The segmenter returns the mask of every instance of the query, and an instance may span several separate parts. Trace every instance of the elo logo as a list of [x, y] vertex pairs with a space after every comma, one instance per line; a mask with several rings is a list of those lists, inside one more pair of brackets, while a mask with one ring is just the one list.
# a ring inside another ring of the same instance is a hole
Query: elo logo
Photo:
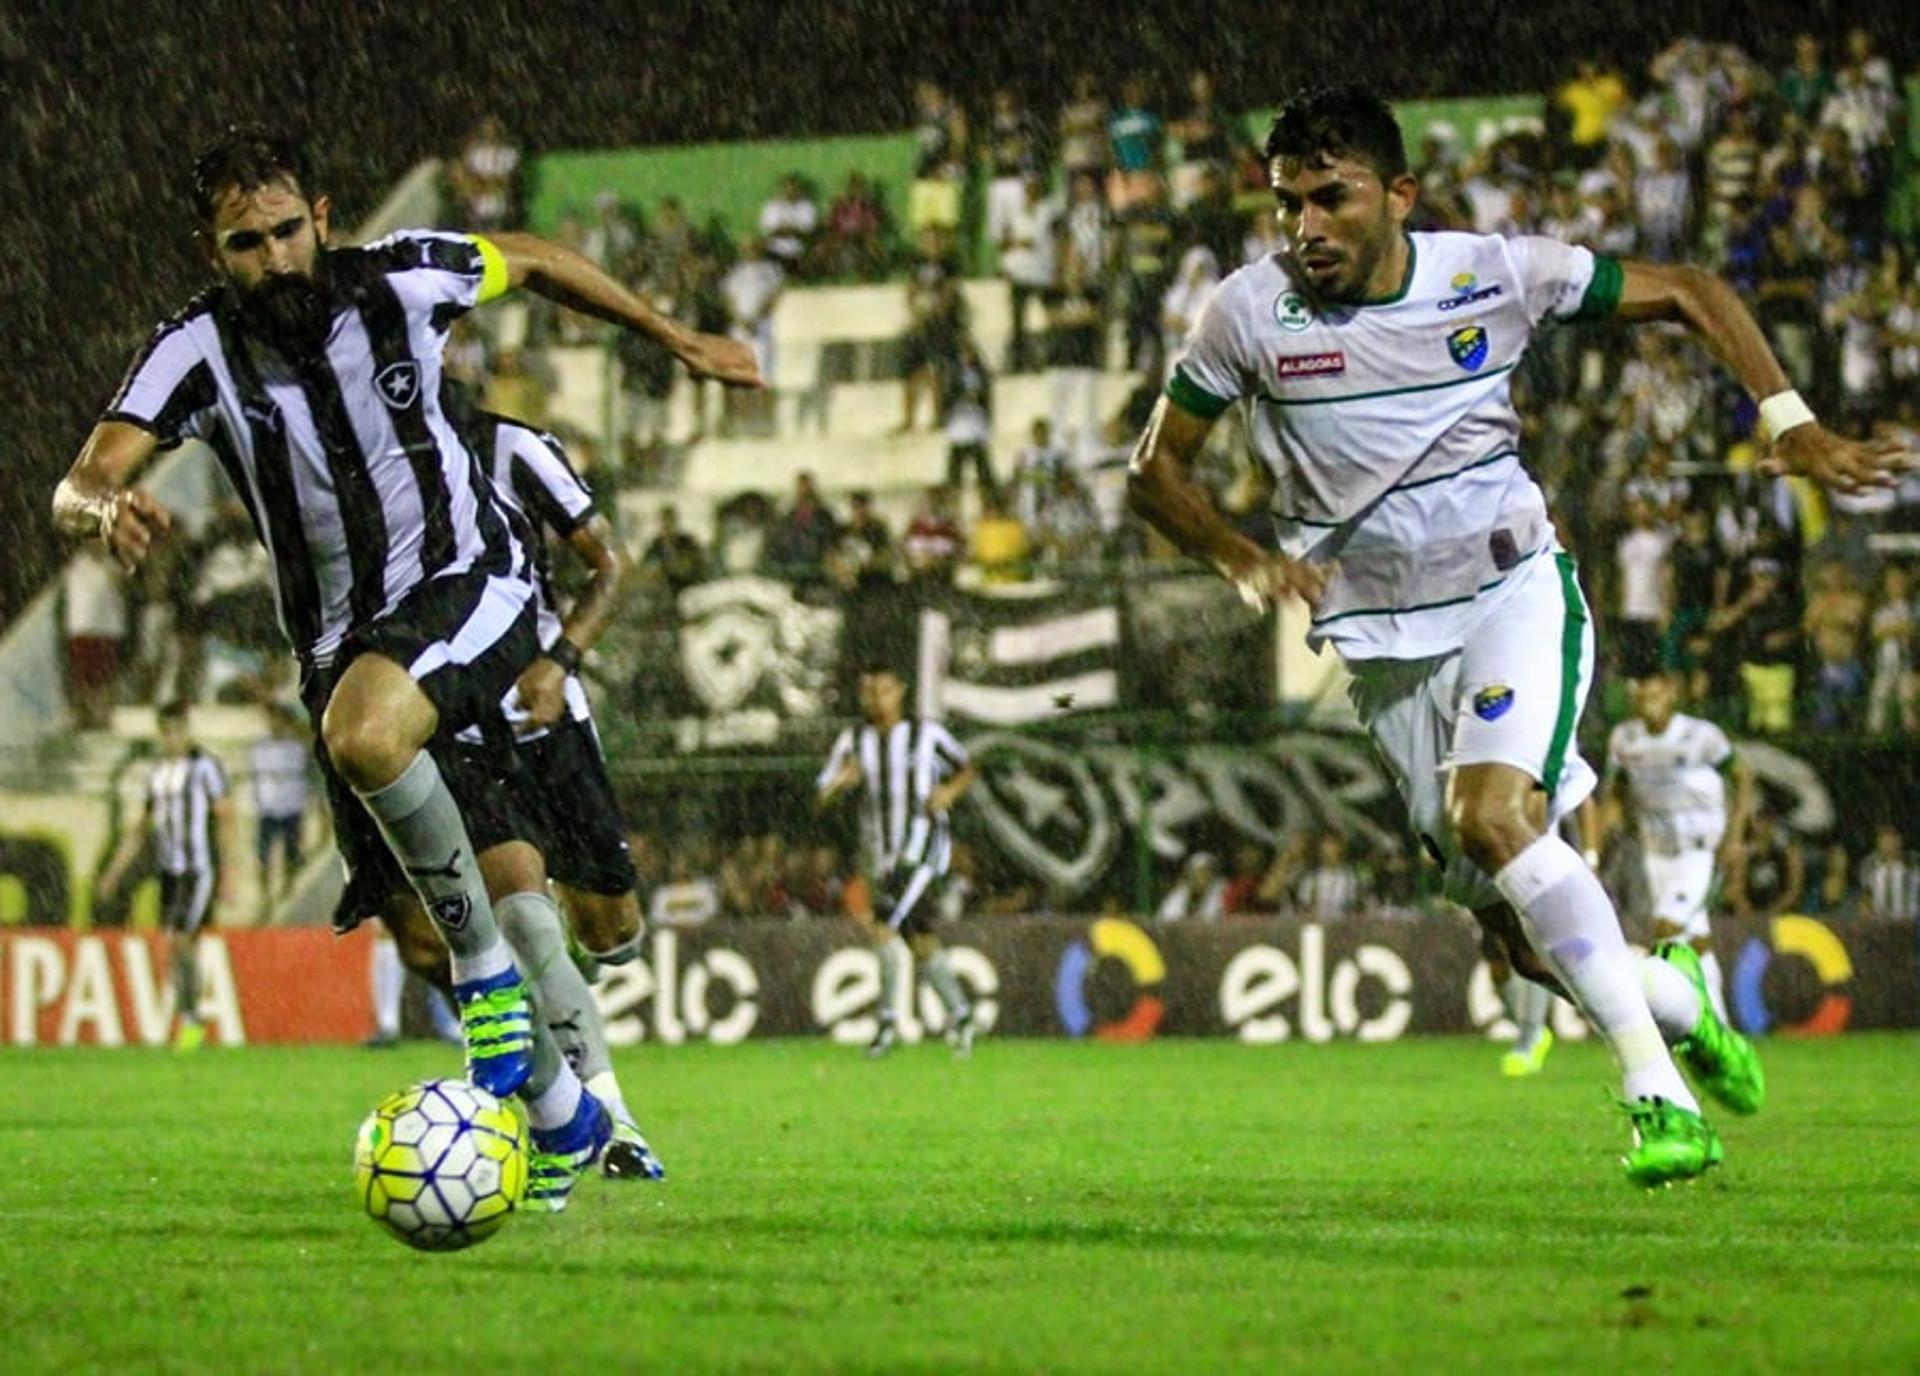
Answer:
[[[1103, 918], [1092, 922], [1087, 939], [1070, 942], [1063, 954], [1056, 978], [1056, 1003], [1062, 1026], [1070, 1037], [1085, 1037], [1090, 1031], [1097, 1039], [1119, 1041], [1150, 1040], [1165, 1015], [1165, 1002], [1158, 992], [1166, 975], [1165, 962], [1153, 940], [1138, 926], [1120, 919]], [[1124, 1018], [1097, 1023], [1085, 993], [1088, 978], [1101, 957], [1117, 959], [1128, 971], [1136, 988], [1135, 998]]]
[[1852, 980], [1853, 966], [1845, 946], [1825, 924], [1801, 915], [1782, 915], [1770, 923], [1771, 948], [1757, 937], [1748, 941], [1736, 959], [1732, 984], [1733, 1005], [1743, 1029], [1755, 1034], [1772, 1030], [1775, 1021], [1764, 998], [1763, 979], [1776, 954], [1798, 956], [1810, 962], [1825, 992], [1812, 1014], [1797, 1024], [1781, 1024], [1780, 1032], [1809, 1036], [1834, 1035], [1849, 1023], [1853, 1000], [1838, 988]]

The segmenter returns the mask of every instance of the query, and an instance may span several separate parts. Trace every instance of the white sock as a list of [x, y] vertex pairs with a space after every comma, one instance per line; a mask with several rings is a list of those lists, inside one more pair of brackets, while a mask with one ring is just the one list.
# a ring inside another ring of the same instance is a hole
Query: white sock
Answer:
[[1711, 949], [1699, 953], [1699, 958], [1706, 981], [1708, 996], [1717, 1017], [1724, 1023], [1730, 1022], [1725, 1004], [1723, 976], [1717, 954]]
[[1641, 958], [1642, 984], [1649, 1008], [1665, 1039], [1672, 1045], [1691, 1034], [1698, 1022], [1700, 1011], [1698, 993], [1691, 981], [1677, 968], [1657, 956], [1648, 955]]
[[927, 962], [927, 976], [946, 1008], [952, 1022], [958, 1022], [970, 1014], [970, 1005], [952, 967], [948, 951], [941, 947]]
[[880, 1003], [879, 1016], [882, 1024], [890, 1024], [896, 1020], [897, 998], [903, 972], [908, 963], [909, 955], [905, 942], [896, 934], [877, 948], [880, 977]]
[[572, 1069], [561, 1060], [560, 1070], [551, 1083], [536, 1095], [523, 1097], [531, 1127], [538, 1130], [549, 1131], [562, 1127], [571, 1122], [580, 1104], [584, 1087]]
[[1550, 965], [1591, 1023], [1608, 1042], [1620, 1066], [1626, 1099], [1656, 1096], [1695, 1112], [1699, 1106], [1674, 1065], [1649, 1007], [1635, 957], [1626, 944], [1617, 917], [1603, 887], [1578, 854], [1559, 837], [1549, 834], [1532, 843], [1495, 876], [1495, 885], [1518, 913], [1536, 952]]
[[406, 973], [395, 942], [389, 939], [375, 939], [371, 959], [371, 982], [376, 1031], [382, 1038], [397, 1038], [399, 1033], [403, 987]]
[[604, 1104], [616, 1122], [633, 1124], [635, 1120], [625, 1101], [614, 1073], [609, 1069], [593, 1076], [585, 1082], [587, 1090]]

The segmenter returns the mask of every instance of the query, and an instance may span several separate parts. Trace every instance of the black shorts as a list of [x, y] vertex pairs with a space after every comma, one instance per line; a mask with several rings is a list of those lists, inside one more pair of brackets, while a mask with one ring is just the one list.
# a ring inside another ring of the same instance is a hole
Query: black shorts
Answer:
[[160, 872], [161, 925], [170, 932], [189, 936], [198, 932], [205, 923], [211, 908], [215, 885], [215, 873], [211, 870], [198, 870], [177, 874]]
[[932, 884], [940, 876], [930, 864], [915, 867], [901, 866], [875, 883], [874, 906], [876, 919], [903, 937], [932, 932], [936, 920], [931, 893]]
[[256, 858], [262, 869], [268, 865], [275, 850], [279, 849], [284, 854], [289, 869], [297, 871], [302, 861], [301, 837], [303, 816], [296, 814], [284, 816], [261, 815], [257, 819], [256, 844]]
[[634, 890], [637, 885], [624, 823], [597, 736], [590, 723], [568, 720], [537, 740], [520, 744], [521, 806], [532, 818], [550, 877], [569, 888], [616, 898]]
[[[348, 638], [330, 668], [309, 671], [300, 690], [311, 721], [320, 722], [332, 692], [349, 665], [362, 654], [381, 654], [406, 668], [439, 712], [438, 730], [429, 747], [467, 821], [477, 851], [485, 847], [478, 833], [490, 790], [478, 782], [486, 775], [467, 773], [456, 758], [452, 737], [469, 726], [478, 726], [502, 748], [512, 739], [499, 704], [537, 651], [536, 602], [530, 581], [468, 572], [430, 580], [415, 587], [391, 614]], [[316, 733], [315, 752], [334, 822], [335, 842], [352, 882], [361, 872], [387, 863], [398, 876], [383, 837], [355, 793], [332, 767], [322, 734]], [[354, 921], [378, 909], [365, 908]], [[383, 895], [393, 890], [362, 888]]]

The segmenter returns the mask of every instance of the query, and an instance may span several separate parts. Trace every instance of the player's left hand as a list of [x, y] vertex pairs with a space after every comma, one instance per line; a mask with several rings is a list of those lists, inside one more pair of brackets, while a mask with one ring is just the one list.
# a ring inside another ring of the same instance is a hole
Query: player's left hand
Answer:
[[1843, 494], [1893, 485], [1900, 473], [1914, 469], [1917, 457], [1893, 440], [1855, 441], [1836, 434], [1815, 423], [1794, 426], [1773, 443], [1760, 465], [1762, 472], [1775, 476], [1784, 474], [1808, 477]]
[[752, 348], [744, 342], [722, 336], [695, 332], [686, 336], [674, 350], [695, 378], [710, 377], [728, 386], [758, 389], [765, 385]]
[[551, 726], [561, 718], [566, 708], [565, 690], [566, 670], [556, 662], [543, 656], [535, 659], [521, 675], [515, 684], [526, 718], [518, 724], [518, 734], [525, 734]]

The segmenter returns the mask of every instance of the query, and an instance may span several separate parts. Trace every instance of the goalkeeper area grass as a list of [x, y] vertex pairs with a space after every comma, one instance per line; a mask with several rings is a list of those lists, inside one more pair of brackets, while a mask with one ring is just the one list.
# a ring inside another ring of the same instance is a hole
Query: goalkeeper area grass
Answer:
[[983, 1040], [971, 1063], [923, 1045], [876, 1063], [825, 1041], [633, 1050], [617, 1062], [630, 1099], [671, 1173], [664, 1185], [586, 1179], [565, 1215], [516, 1217], [496, 1238], [459, 1255], [413, 1254], [358, 1211], [348, 1169], [356, 1124], [390, 1088], [459, 1069], [446, 1047], [206, 1050], [195, 1056], [93, 1050], [0, 1052], [0, 1366], [9, 1371], [1063, 1371], [1702, 1370], [1912, 1370], [1920, 1366], [1920, 1036], [1864, 1035], [1765, 1044], [1771, 1101], [1753, 1120], [1717, 1115], [1728, 1160], [1701, 1182], [1650, 1194], [1628, 1187], [1616, 1160], [1627, 1138], [1605, 1053], [1591, 1043], [1559, 1046], [1538, 1079], [1502, 1080], [1495, 1045], [1467, 1039], [1255, 1048], [1201, 1041], [1121, 1045]]

